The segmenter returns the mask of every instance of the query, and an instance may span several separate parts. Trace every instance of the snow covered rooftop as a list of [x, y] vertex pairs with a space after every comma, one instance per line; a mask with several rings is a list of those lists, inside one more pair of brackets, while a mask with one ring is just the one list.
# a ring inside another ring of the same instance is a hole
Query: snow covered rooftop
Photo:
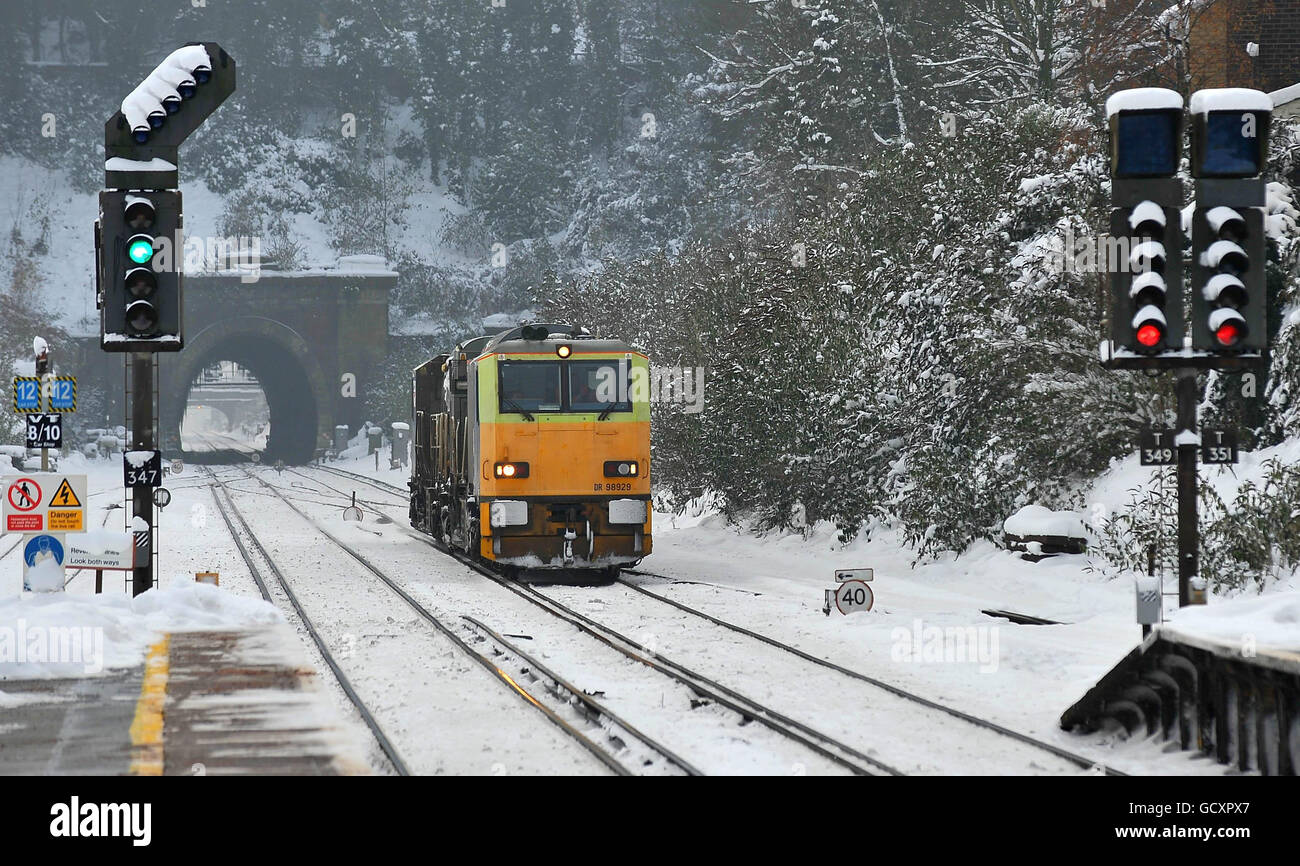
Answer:
[[203, 269], [187, 269], [186, 273], [190, 276], [227, 276], [248, 277], [256, 273], [257, 279], [276, 278], [308, 278], [326, 276], [333, 277], [348, 276], [397, 278], [400, 274], [390, 268], [386, 259], [381, 256], [362, 255], [340, 257], [335, 265], [311, 267], [283, 271], [268, 267], [251, 265], [231, 268]]
[[1203, 114], [1214, 111], [1272, 111], [1274, 106], [1272, 99], [1262, 91], [1244, 88], [1218, 88], [1197, 91], [1192, 96], [1189, 107], [1192, 114]]
[[1274, 107], [1274, 112], [1283, 117], [1300, 117], [1300, 82], [1288, 87], [1273, 92], [1268, 95]]
[[1070, 537], [1084, 537], [1082, 521], [1077, 512], [1058, 512], [1036, 504], [1031, 504], [1023, 507], [1005, 521], [1003, 527], [1006, 533], [1019, 536], [1032, 536], [1036, 535]]
[[1117, 92], [1106, 100], [1106, 108], [1108, 119], [1121, 111], [1128, 111], [1162, 109], [1172, 109], [1181, 110], [1184, 104], [1181, 94], [1165, 88], [1135, 88]]

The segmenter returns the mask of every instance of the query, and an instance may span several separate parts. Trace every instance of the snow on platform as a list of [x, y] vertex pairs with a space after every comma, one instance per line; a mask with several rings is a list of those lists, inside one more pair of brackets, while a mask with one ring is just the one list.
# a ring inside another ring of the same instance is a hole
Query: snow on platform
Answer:
[[119, 668], [101, 676], [0, 681], [0, 707], [0, 774], [193, 775], [327, 775], [368, 773], [364, 731], [339, 713], [306, 662], [302, 645], [288, 626], [280, 623], [257, 629], [176, 632], [150, 645], [147, 658], [134, 668]]
[[1250, 646], [1258, 650], [1275, 649], [1286, 651], [1300, 651], [1300, 592], [1280, 592], [1259, 596], [1249, 596], [1217, 601], [1213, 605], [1195, 606], [1179, 609], [1162, 630], [1175, 638], [1197, 638], [1239, 647]]

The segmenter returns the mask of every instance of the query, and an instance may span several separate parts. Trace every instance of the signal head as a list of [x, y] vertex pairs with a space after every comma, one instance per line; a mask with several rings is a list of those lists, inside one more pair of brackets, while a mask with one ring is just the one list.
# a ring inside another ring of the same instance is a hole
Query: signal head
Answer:
[[1224, 273], [1231, 273], [1237, 275], [1245, 273], [1249, 268], [1249, 258], [1244, 249], [1234, 241], [1224, 240], [1218, 240], [1211, 244], [1202, 257], [1202, 264], [1212, 269], [1216, 269]]
[[1209, 326], [1216, 342], [1221, 348], [1228, 349], [1234, 348], [1244, 340], [1249, 334], [1249, 328], [1243, 316], [1233, 308], [1221, 308], [1214, 311], [1209, 318]]
[[1168, 328], [1166, 319], [1160, 308], [1152, 304], [1141, 308], [1134, 317], [1132, 321], [1132, 327], [1140, 351], [1156, 351], [1163, 346]]
[[1165, 307], [1168, 289], [1164, 279], [1158, 272], [1148, 272], [1139, 275], [1134, 279], [1130, 288], [1130, 297], [1138, 309], [1151, 305], [1161, 308]]
[[158, 321], [157, 309], [147, 300], [135, 300], [126, 307], [126, 320], [128, 326], [135, 335], [147, 335], [155, 329]]
[[1129, 260], [1130, 272], [1140, 274], [1153, 272], [1160, 274], [1164, 274], [1167, 258], [1166, 250], [1163, 243], [1153, 240], [1144, 240], [1133, 246], [1130, 253]]
[[1128, 222], [1133, 236], [1141, 238], [1162, 238], [1166, 228], [1166, 220], [1163, 209], [1157, 204], [1149, 200], [1144, 200], [1134, 207], [1128, 218]]
[[136, 265], [144, 265], [152, 260], [154, 253], [154, 237], [142, 234], [137, 234], [128, 240], [127, 247], [127, 255], [129, 260]]
[[1136, 88], [1118, 92], [1107, 99], [1106, 106], [1110, 126], [1111, 172], [1114, 178], [1174, 177], [1178, 168], [1183, 116], [1183, 98], [1177, 91], [1160, 88]]
[[1243, 282], [1235, 274], [1223, 273], [1211, 277], [1206, 283], [1202, 290], [1205, 300], [1219, 307], [1227, 307], [1238, 310], [1243, 309], [1248, 301], [1248, 292]]
[[1246, 237], [1247, 231], [1245, 219], [1237, 210], [1223, 206], [1210, 208], [1205, 215], [1206, 221], [1214, 235], [1221, 239], [1227, 240], [1240, 241]]
[[150, 200], [143, 198], [128, 198], [124, 213], [124, 219], [128, 227], [137, 232], [143, 231], [152, 227], [156, 218], [156, 209]]
[[1192, 176], [1200, 178], [1245, 178], [1260, 175], [1266, 159], [1270, 119], [1274, 106], [1271, 98], [1262, 91], [1242, 88], [1217, 88], [1197, 91], [1192, 95], [1189, 106], [1192, 117]]
[[124, 284], [129, 294], [136, 299], [146, 298], [154, 294], [157, 288], [157, 276], [150, 268], [141, 267], [131, 269], [126, 275]]

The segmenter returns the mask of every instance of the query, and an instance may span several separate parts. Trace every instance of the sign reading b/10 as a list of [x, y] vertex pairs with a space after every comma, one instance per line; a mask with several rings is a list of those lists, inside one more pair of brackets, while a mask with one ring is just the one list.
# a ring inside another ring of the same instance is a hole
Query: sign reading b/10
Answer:
[[62, 447], [62, 418], [59, 414], [52, 415], [27, 415], [26, 442], [28, 448], [57, 449]]

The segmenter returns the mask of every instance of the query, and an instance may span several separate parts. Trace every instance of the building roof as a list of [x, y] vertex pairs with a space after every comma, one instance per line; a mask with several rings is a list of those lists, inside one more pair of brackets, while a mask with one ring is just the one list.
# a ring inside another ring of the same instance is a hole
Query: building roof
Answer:
[[1268, 94], [1274, 105], [1274, 116], [1284, 118], [1300, 118], [1300, 82]]

